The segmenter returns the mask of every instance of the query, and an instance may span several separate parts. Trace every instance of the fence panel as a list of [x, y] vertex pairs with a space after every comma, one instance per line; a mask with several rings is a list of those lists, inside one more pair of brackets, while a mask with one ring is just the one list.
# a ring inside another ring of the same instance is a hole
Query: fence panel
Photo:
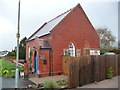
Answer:
[[97, 81], [98, 83], [99, 79], [99, 56], [92, 56], [92, 58], [94, 62], [93, 66], [94, 64], [94, 81]]
[[87, 61], [85, 57], [86, 56], [84, 56], [80, 58], [80, 69], [79, 74], [80, 72], [79, 76], [80, 80], [79, 78], [80, 82], [79, 85], [81, 86], [86, 84], [87, 82], [87, 77], [86, 79], [87, 75], [87, 69], [86, 64], [87, 66]]
[[92, 61], [93, 63], [91, 56], [88, 56], [86, 57], [87, 61], [87, 79], [88, 77], [87, 83], [92, 83], [93, 81], [93, 75], [94, 77], [93, 72], [93, 65]]
[[115, 66], [116, 70], [116, 76], [118, 76], [118, 55], [116, 55], [115, 59], [116, 65], [115, 64], [116, 68]]
[[68, 63], [70, 60], [70, 58], [66, 56], [62, 56], [62, 70], [64, 75], [68, 75], [68, 69], [69, 71], [68, 67]]
[[116, 56], [114, 55], [106, 55], [106, 76], [108, 71], [108, 70], [111, 66], [113, 70], [113, 76], [117, 75], [116, 74]]
[[99, 79], [100, 81], [105, 79], [106, 77], [106, 69], [105, 71], [106, 67], [106, 62], [105, 61], [106, 59], [104, 55], [101, 55], [99, 58]]
[[80, 59], [80, 67], [79, 71], [80, 75], [79, 73], [80, 77], [79, 75], [80, 80], [79, 78], [80, 82], [79, 80], [80, 83], [79, 84], [80, 86], [93, 82], [93, 66], [92, 68], [93, 64], [91, 57], [92, 56], [82, 56]]
[[79, 60], [81, 58], [77, 57], [73, 57], [67, 56], [62, 56], [62, 70], [64, 75], [68, 75], [69, 72], [69, 68], [68, 67], [71, 62], [74, 62], [74, 60]]
[[118, 75], [120, 75], [120, 53], [118, 56]]
[[120, 54], [118, 55], [105, 55], [93, 56], [89, 56], [73, 57], [64, 57], [63, 64], [63, 73], [67, 75], [68, 75], [68, 87], [70, 88], [74, 88], [80, 86], [97, 81], [97, 82], [103, 80], [107, 78], [107, 74], [108, 68], [112, 67], [113, 69], [113, 74], [114, 76], [119, 74], [120, 76]]
[[69, 66], [68, 79], [68, 88], [75, 88], [79, 86], [79, 70], [77, 69], [79, 65], [79, 61], [77, 60], [70, 62], [68, 68]]

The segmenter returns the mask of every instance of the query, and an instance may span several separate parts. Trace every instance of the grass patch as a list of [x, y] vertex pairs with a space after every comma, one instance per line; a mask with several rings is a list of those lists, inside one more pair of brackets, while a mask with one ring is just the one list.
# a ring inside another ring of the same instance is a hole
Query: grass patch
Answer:
[[[13, 61], [16, 61], [16, 59], [13, 59]], [[22, 61], [22, 59], [17, 60], [20, 61]]]
[[[68, 81], [66, 80], [61, 80], [56, 82], [48, 81], [44, 82], [43, 85], [44, 88], [66, 88], [67, 86]], [[42, 86], [42, 85], [41, 84], [41, 86]]]
[[[10, 62], [6, 60], [0, 59], [0, 77], [15, 77], [15, 74], [16, 64]], [[19, 70], [22, 71], [23, 71], [23, 67], [21, 66], [19, 66]]]
[[49, 81], [47, 81], [43, 83], [43, 87], [46, 88], [59, 88], [58, 84], [55, 82]]

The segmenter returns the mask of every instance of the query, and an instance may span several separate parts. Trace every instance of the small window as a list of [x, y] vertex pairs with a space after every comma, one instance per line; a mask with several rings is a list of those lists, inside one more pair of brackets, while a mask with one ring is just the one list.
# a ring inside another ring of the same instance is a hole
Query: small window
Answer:
[[46, 65], [47, 64], [47, 60], [43, 60], [43, 64]]
[[68, 56], [69, 54], [69, 53], [68, 49], [63, 49], [64, 55], [64, 56]]
[[77, 57], [80, 57], [81, 55], [81, 50], [79, 49], [76, 50]]

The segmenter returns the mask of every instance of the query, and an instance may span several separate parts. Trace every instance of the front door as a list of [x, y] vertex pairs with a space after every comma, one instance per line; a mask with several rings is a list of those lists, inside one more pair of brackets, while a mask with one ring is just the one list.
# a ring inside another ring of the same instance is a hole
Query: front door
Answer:
[[38, 73], [38, 54], [36, 54], [35, 59], [35, 73]]

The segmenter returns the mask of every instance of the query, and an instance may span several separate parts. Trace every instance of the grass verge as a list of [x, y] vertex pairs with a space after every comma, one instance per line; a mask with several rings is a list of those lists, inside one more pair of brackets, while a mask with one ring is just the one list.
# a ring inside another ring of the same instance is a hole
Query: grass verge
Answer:
[[[2, 59], [0, 59], [0, 77], [15, 77], [15, 73], [16, 65], [13, 63], [12, 63], [9, 61]], [[22, 71], [23, 71], [23, 67], [21, 66], [19, 66], [19, 70]]]

